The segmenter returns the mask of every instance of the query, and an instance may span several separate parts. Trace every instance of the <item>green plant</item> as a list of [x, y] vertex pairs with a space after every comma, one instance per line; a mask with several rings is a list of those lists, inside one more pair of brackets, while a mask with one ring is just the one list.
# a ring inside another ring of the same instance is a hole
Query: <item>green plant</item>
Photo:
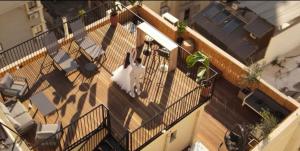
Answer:
[[204, 79], [206, 74], [206, 76], [210, 75], [208, 74], [209, 70], [209, 60], [207, 56], [203, 54], [199, 51], [196, 52], [190, 55], [186, 58], [186, 61], [188, 68], [192, 68], [197, 62], [202, 62], [203, 66], [198, 67], [197, 72], [197, 76], [196, 81], [198, 82]]
[[266, 138], [272, 131], [277, 125], [278, 124], [278, 120], [269, 110], [263, 109], [261, 113], [260, 113], [262, 117], [261, 121], [260, 122], [255, 124], [256, 125], [250, 126], [253, 128], [251, 128], [254, 133], [258, 133], [261, 137], [262, 138]]
[[80, 9], [78, 12], [79, 16], [81, 17], [85, 15], [86, 13], [87, 12], [83, 9]]
[[136, 2], [138, 0], [129, 0], [130, 4], [133, 6]]
[[115, 1], [112, 1], [112, 7], [110, 15], [112, 16], [116, 16], [118, 13], [117, 8], [118, 10], [118, 7]]
[[264, 63], [260, 64], [259, 63], [255, 63], [253, 64], [247, 69], [247, 73], [243, 75], [242, 76], [242, 81], [241, 81], [243, 85], [252, 85], [258, 83], [258, 77], [261, 76], [263, 69]]
[[180, 21], [178, 22], [177, 23], [177, 33], [180, 35], [184, 33], [186, 29], [187, 24], [186, 23], [185, 21]]

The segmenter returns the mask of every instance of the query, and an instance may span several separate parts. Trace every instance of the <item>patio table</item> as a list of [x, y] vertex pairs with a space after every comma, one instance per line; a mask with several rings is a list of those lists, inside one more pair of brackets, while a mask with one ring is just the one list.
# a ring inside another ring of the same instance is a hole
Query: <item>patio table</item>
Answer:
[[47, 123], [46, 116], [56, 111], [57, 113], [57, 109], [53, 103], [48, 99], [44, 93], [45, 92], [40, 92], [30, 97], [30, 102], [37, 107], [37, 109], [41, 112], [44, 117], [44, 118]]
[[137, 32], [136, 45], [137, 47], [141, 47], [144, 43], [145, 39], [145, 34], [150, 36], [154, 40], [169, 51], [170, 51], [170, 54], [168, 62], [169, 66], [168, 71], [172, 71], [176, 69], [177, 65], [177, 58], [178, 50], [178, 46], [175, 42], [148, 23], [147, 22], [143, 22], [137, 26]]

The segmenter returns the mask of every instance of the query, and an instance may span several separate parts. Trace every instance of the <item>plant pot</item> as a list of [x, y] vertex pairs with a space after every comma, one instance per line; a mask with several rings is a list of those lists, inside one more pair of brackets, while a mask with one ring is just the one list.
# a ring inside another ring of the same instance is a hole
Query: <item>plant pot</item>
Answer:
[[117, 27], [118, 19], [118, 15], [114, 15], [110, 17], [110, 19], [111, 25], [115, 27], [116, 25]]
[[206, 82], [203, 87], [201, 93], [201, 97], [205, 98], [209, 98], [211, 95], [212, 84], [210, 82]]
[[176, 40], [177, 44], [181, 46], [184, 40], [184, 38], [180, 36], [180, 38], [179, 36]]

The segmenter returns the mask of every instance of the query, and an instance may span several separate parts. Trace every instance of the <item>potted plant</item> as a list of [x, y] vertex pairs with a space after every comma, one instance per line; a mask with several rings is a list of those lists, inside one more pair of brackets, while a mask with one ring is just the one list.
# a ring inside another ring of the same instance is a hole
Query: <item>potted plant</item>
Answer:
[[261, 118], [260, 122], [259, 122], [255, 124], [250, 126], [251, 128], [251, 132], [254, 137], [259, 140], [261, 140], [267, 137], [277, 125], [278, 124], [278, 120], [269, 110], [263, 109], [261, 113], [260, 114], [262, 118]]
[[247, 73], [241, 76], [241, 81], [242, 87], [252, 87], [256, 85], [259, 81], [258, 79], [261, 75], [263, 70], [264, 63], [260, 64], [259, 63], [255, 63], [253, 64], [247, 69]]
[[201, 92], [201, 95], [204, 97], [208, 97], [210, 96], [210, 92], [212, 85], [211, 81], [205, 80], [209, 78], [209, 67], [210, 63], [209, 62], [209, 58], [205, 55], [200, 52], [201, 51], [196, 51], [196, 52], [190, 55], [186, 58], [187, 67], [190, 68], [194, 67], [196, 64], [196, 63], [200, 62], [203, 64], [197, 68], [196, 81], [196, 82], [200, 82], [200, 84], [203, 88]]
[[111, 25], [115, 27], [115, 25], [116, 27], [118, 22], [118, 18], [117, 5], [116, 7], [115, 2], [113, 2], [113, 6], [110, 14], [110, 19]]
[[186, 27], [187, 25], [185, 21], [178, 21], [176, 27], [177, 25], [177, 31], [178, 37], [176, 41], [179, 45], [182, 45], [184, 39], [183, 36], [184, 31], [185, 33]]
[[84, 20], [84, 16], [86, 13], [86, 11], [84, 9], [80, 9], [78, 12], [79, 17], [83, 20]]
[[133, 6], [134, 6], [137, 0], [129, 0], [130, 4]]

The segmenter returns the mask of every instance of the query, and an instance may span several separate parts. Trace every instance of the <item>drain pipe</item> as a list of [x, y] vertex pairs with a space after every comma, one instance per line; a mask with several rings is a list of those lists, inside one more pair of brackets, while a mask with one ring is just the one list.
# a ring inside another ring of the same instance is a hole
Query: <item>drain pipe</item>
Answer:
[[66, 38], [69, 34], [68, 26], [67, 22], [67, 18], [64, 16], [62, 17], [63, 27], [65, 36]]

